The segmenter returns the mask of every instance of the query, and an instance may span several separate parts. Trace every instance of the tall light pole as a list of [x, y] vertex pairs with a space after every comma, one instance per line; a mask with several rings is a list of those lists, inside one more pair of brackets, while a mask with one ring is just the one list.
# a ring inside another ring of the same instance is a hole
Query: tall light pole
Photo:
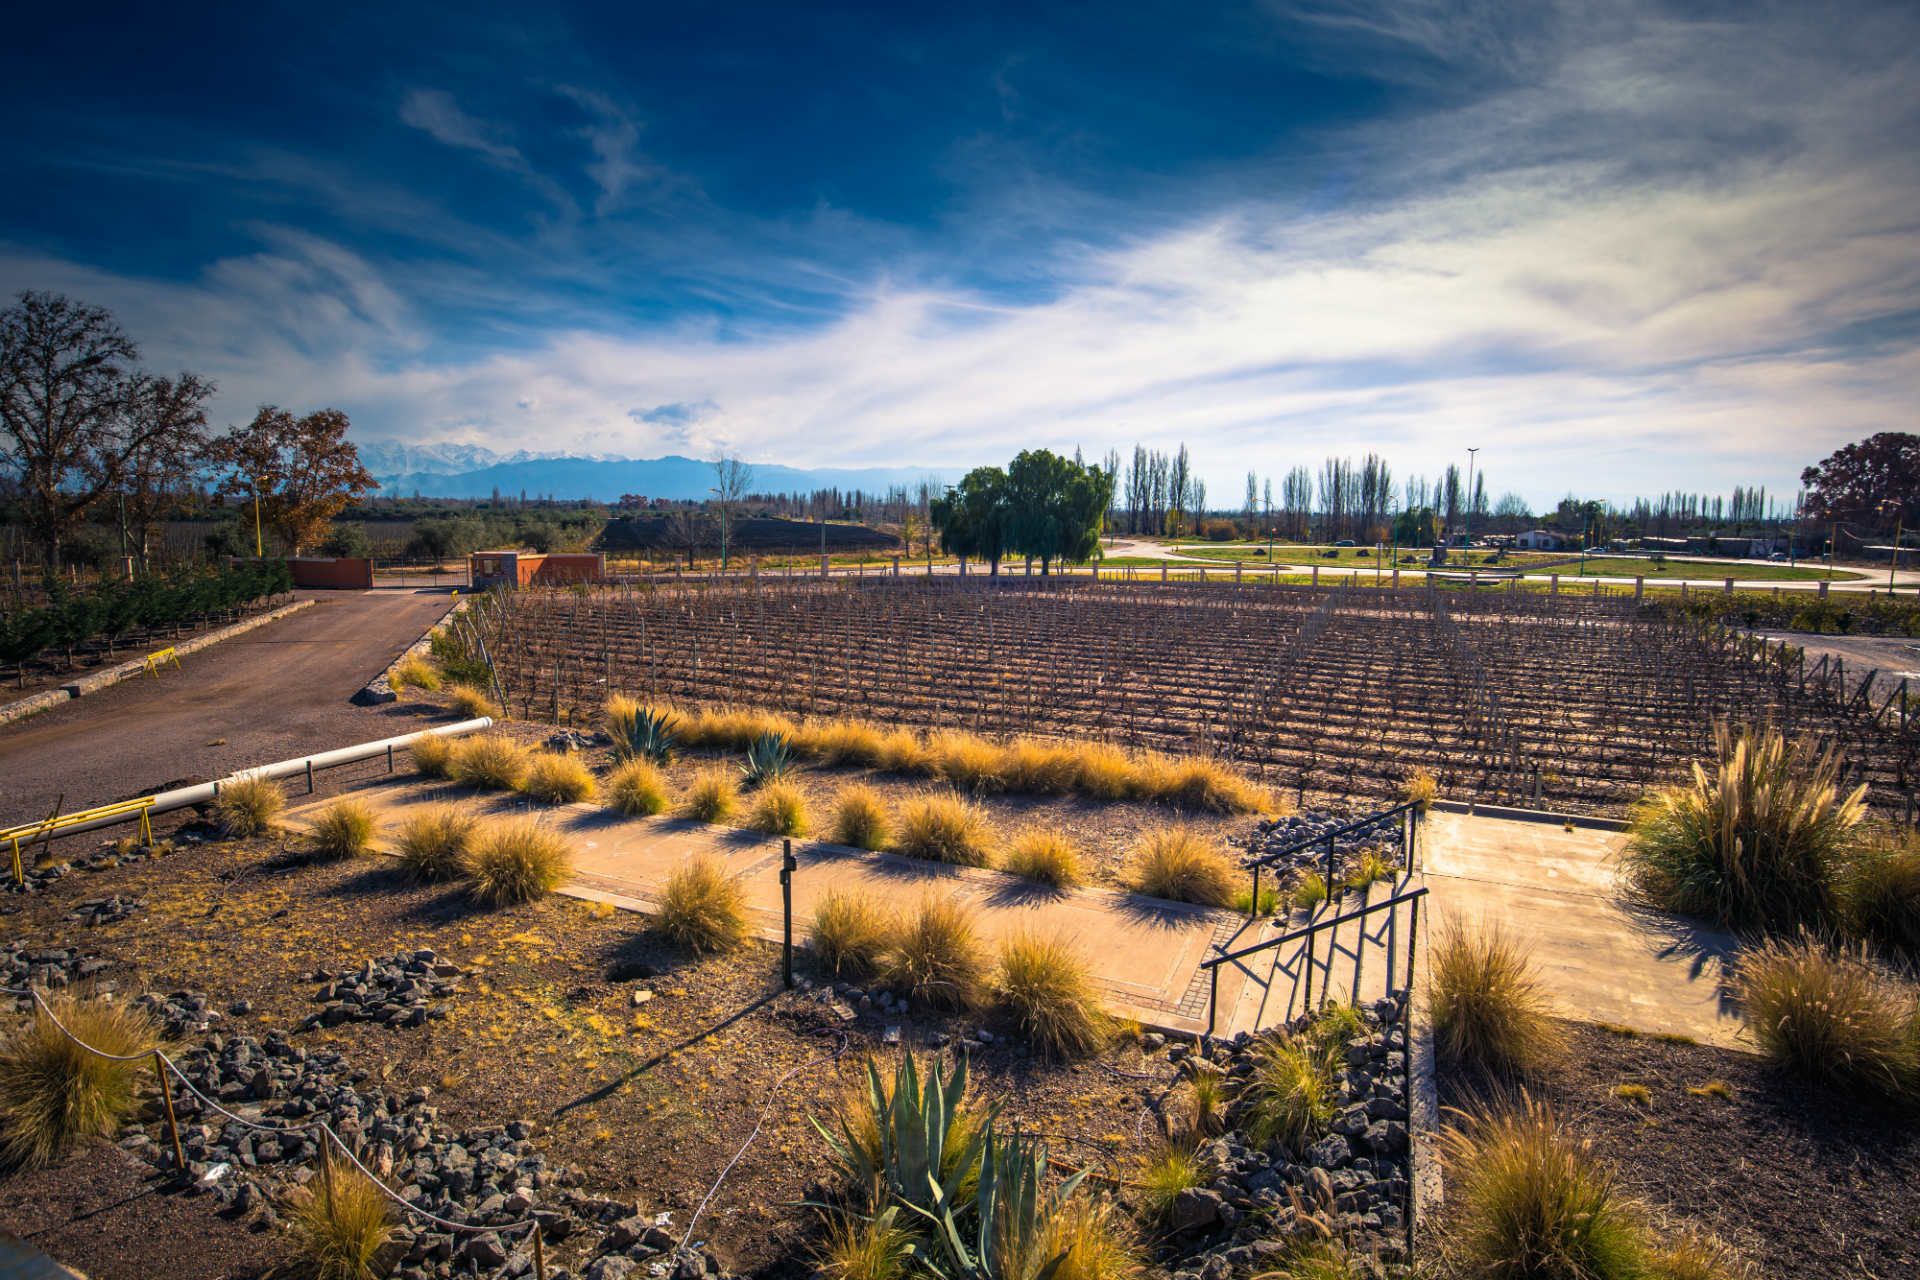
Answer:
[[1468, 480], [1465, 527], [1465, 545], [1463, 549], [1466, 553], [1467, 563], [1471, 565], [1470, 543], [1471, 533], [1471, 519], [1475, 502], [1474, 489], [1475, 459], [1480, 447], [1469, 447], [1469, 476]]
[[1904, 513], [1902, 504], [1888, 500], [1879, 504], [1882, 513], [1890, 507], [1896, 511], [1896, 529], [1891, 550], [1889, 573], [1889, 596], [1893, 595], [1895, 583], [1895, 572], [1897, 568]]

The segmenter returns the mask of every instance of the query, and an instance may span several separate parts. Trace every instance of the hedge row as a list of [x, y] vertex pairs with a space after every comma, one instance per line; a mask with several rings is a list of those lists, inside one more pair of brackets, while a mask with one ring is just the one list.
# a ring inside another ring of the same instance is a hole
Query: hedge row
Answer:
[[284, 561], [268, 560], [236, 564], [225, 569], [139, 577], [129, 582], [109, 583], [82, 591], [56, 578], [47, 583], [48, 604], [19, 610], [0, 616], [0, 661], [22, 668], [47, 651], [61, 651], [71, 666], [75, 651], [93, 640], [109, 647], [130, 633], [192, 626], [292, 589], [291, 572]]

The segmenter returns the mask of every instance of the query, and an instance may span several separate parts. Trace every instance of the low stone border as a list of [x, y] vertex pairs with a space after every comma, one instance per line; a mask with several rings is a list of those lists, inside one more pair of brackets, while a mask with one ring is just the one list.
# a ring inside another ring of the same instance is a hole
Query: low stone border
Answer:
[[[145, 658], [126, 662], [58, 687], [0, 706], [0, 725], [8, 724], [145, 673]], [[176, 653], [183, 656], [267, 624], [311, 606], [315, 601], [304, 598], [233, 624], [179, 642], [173, 646]]]
[[1435, 799], [1431, 807], [1442, 811], [1473, 816], [1559, 825], [1570, 825], [1581, 828], [1614, 831], [1626, 831], [1629, 825], [1625, 820], [1596, 815], [1578, 814], [1564, 814], [1503, 805], [1444, 799]]
[[391, 677], [403, 663], [415, 658], [424, 659], [430, 652], [433, 639], [448, 627], [455, 616], [467, 607], [469, 596], [458, 599], [443, 617], [420, 638], [393, 660], [386, 669], [350, 698], [352, 703], [363, 706], [381, 705], [397, 701], [398, 695], [391, 682]]

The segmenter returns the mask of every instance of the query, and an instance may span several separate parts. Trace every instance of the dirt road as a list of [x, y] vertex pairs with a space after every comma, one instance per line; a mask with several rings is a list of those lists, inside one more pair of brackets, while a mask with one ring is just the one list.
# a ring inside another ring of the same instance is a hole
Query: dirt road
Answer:
[[184, 671], [168, 670], [160, 680], [131, 680], [0, 730], [0, 826], [43, 818], [59, 799], [66, 812], [184, 782], [213, 779], [247, 766], [408, 731], [417, 725], [422, 711], [352, 706], [350, 697], [444, 615], [453, 602], [446, 593], [379, 591], [317, 594], [315, 606], [186, 658]]

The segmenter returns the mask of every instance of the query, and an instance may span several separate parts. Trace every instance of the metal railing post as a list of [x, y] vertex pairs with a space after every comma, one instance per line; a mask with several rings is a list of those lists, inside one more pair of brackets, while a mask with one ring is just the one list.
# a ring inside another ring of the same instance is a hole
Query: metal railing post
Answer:
[[184, 1177], [186, 1170], [186, 1163], [178, 1127], [165, 1060], [160, 1049], [154, 1048], [153, 1053], [154, 1063], [159, 1079], [168, 1131], [176, 1161], [176, 1168]]
[[1219, 967], [1216, 963], [1210, 969], [1209, 1013], [1206, 1034], [1207, 1038], [1211, 1039], [1215, 1031], [1217, 1017], [1218, 981]]
[[1251, 919], [1260, 915], [1260, 893], [1261, 867], [1257, 862], [1253, 869], [1250, 903], [1248, 913]]
[[792, 840], [783, 838], [782, 866], [780, 876], [783, 900], [783, 980], [785, 988], [790, 990], [794, 987], [793, 962], [792, 891], [792, 876], [798, 865], [792, 851]]

